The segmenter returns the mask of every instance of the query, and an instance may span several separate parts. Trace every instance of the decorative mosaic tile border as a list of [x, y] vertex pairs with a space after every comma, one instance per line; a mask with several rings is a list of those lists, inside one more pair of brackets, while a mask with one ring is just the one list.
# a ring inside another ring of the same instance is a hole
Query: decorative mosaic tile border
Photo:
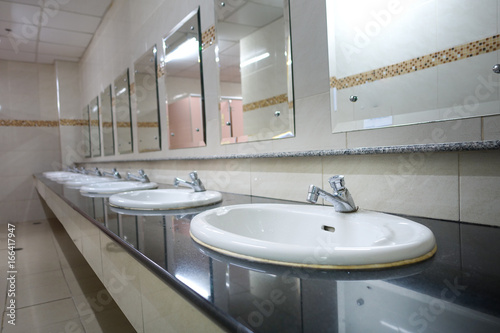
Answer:
[[441, 51], [380, 68], [349, 76], [342, 78], [330, 77], [330, 88], [336, 88], [339, 90], [364, 84], [387, 78], [398, 76], [448, 63], [499, 50], [500, 48], [500, 35], [495, 35], [490, 37], [454, 47]]
[[59, 121], [55, 121], [33, 120], [20, 120], [4, 119], [0, 119], [0, 126], [5, 127], [58, 127], [59, 125]]
[[160, 63], [159, 65], [158, 63], [157, 70], [157, 79], [159, 79], [165, 75], [165, 66]]
[[61, 126], [88, 126], [89, 124], [89, 120], [85, 119], [60, 119], [59, 123], [60, 123]]
[[283, 95], [274, 96], [269, 98], [254, 102], [243, 105], [243, 112], [251, 111], [257, 109], [283, 103], [289, 103], [287, 94], [281, 94]]
[[211, 26], [210, 28], [202, 33], [202, 50], [204, 50], [214, 44], [215, 40], [215, 26]]
[[109, 128], [113, 127], [113, 123], [111, 122], [103, 122], [103, 127], [108, 128]]
[[120, 128], [129, 128], [131, 127], [131, 123], [129, 122], [117, 122], [117, 127]]
[[145, 128], [155, 128], [159, 126], [158, 122], [139, 122], [137, 123], [138, 127]]

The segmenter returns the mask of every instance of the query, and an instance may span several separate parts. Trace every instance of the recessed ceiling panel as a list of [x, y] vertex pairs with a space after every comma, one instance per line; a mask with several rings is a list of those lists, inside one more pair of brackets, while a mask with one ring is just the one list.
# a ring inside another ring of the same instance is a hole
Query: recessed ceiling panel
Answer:
[[[0, 50], [5, 50], [0, 55], [0, 59], [33, 62], [49, 63], [55, 59], [78, 61], [85, 51], [104, 16], [113, 0], [73, 0], [69, 1], [37, 0], [0, 0]], [[20, 54], [27, 51], [29, 54]]]

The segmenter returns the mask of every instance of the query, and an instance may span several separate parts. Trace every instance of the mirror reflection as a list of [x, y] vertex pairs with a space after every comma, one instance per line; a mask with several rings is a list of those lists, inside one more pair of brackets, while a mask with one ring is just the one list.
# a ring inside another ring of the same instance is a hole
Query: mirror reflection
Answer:
[[116, 78], [114, 82], [115, 104], [115, 109], [117, 129], [117, 135], [118, 153], [121, 154], [133, 153], [133, 147], [131, 119], [130, 97], [129, 78], [129, 69]]
[[216, 55], [219, 67], [220, 91], [220, 110], [222, 143], [231, 143], [294, 137], [294, 126], [292, 68], [289, 11], [288, 0], [241, 0], [219, 1], [215, 0], [217, 40]]
[[91, 157], [90, 140], [90, 128], [89, 111], [89, 107], [87, 104], [82, 110], [82, 148], [84, 156], [85, 157]]
[[138, 146], [139, 152], [148, 152], [161, 150], [161, 141], [159, 119], [159, 106], [157, 82], [157, 48], [154, 46], [142, 56], [134, 63], [134, 70], [135, 92], [137, 103], [137, 124]]
[[114, 155], [114, 141], [113, 120], [112, 107], [111, 84], [100, 94], [101, 106], [102, 122], [103, 142], [104, 156]]
[[166, 102], [166, 108], [168, 120], [169, 145], [170, 149], [205, 146], [205, 130], [204, 107], [202, 76], [201, 45], [201, 36], [199, 26], [199, 11], [195, 10], [176, 26], [172, 33], [163, 39], [165, 57], [163, 61]]
[[500, 109], [500, 98], [498, 90], [487, 88], [499, 85], [500, 77], [491, 70], [497, 62], [497, 17], [495, 1], [483, 1], [479, 7], [477, 1], [465, 0], [453, 5], [445, 1], [425, 1], [357, 0], [351, 1], [327, 0], [328, 45], [329, 49], [332, 132], [342, 132], [447, 120], [498, 114]]
[[97, 95], [89, 104], [90, 123], [91, 149], [91, 153], [92, 157], [96, 157], [101, 156], [100, 125], [99, 127], [100, 118], [98, 100]]

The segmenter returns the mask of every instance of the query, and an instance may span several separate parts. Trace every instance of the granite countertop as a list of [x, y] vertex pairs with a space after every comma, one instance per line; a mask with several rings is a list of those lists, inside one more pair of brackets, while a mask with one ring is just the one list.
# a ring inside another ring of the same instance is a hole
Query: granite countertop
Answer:
[[[180, 211], [154, 215], [126, 214], [114, 212], [107, 204], [107, 199], [82, 197], [78, 190], [70, 190], [39, 175], [37, 177], [90, 221], [116, 239], [121, 240], [121, 245], [151, 270], [229, 331], [282, 332], [495, 332], [500, 332], [500, 266], [497, 261], [500, 256], [500, 228], [405, 216], [411, 220], [424, 224], [433, 231], [437, 240], [438, 250], [434, 257], [421, 263], [395, 268], [362, 271], [348, 270], [314, 270], [255, 263], [215, 253], [195, 243], [189, 236], [190, 222], [196, 211]], [[254, 203], [298, 203], [250, 196], [223, 193], [223, 205]]]
[[[340, 156], [343, 155], [362, 155], [385, 154], [419, 153], [442, 152], [469, 151], [496, 150], [500, 150], [500, 140], [488, 140], [486, 141], [454, 142], [448, 143], [437, 143], [385, 146], [337, 149], [311, 150], [261, 153], [246, 153], [215, 155], [187, 156], [181, 157], [142, 158], [135, 159], [132, 161], [141, 162], [179, 160], [202, 160], [225, 159], [273, 158], [292, 157]], [[127, 162], [131, 160], [113, 159], [106, 161], [100, 158], [96, 161], [84, 160], [80, 163]]]

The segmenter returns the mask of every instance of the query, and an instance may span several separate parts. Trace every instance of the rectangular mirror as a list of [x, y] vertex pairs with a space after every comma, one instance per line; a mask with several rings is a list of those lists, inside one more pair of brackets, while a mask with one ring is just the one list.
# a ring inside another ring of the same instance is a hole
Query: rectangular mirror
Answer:
[[90, 124], [89, 111], [89, 107], [87, 104], [82, 110], [82, 148], [84, 155], [84, 157], [91, 157], [91, 153], [90, 134]]
[[114, 155], [114, 142], [113, 119], [112, 107], [111, 84], [100, 94], [101, 106], [102, 122], [103, 142], [104, 156]]
[[500, 110], [500, 101], [498, 89], [500, 76], [491, 70], [498, 62], [497, 0], [475, 1], [471, 0], [455, 1], [430, 1], [355, 0], [351, 1], [327, 0], [328, 45], [330, 74], [332, 132], [343, 132], [448, 120], [498, 114]]
[[128, 69], [114, 80], [115, 108], [117, 133], [118, 153], [121, 154], [133, 153], [133, 147], [131, 119], [130, 97], [129, 76], [129, 71]]
[[137, 125], [138, 147], [139, 152], [148, 152], [161, 150], [161, 135], [159, 119], [159, 103], [157, 81], [157, 50], [156, 45], [150, 49], [134, 63], [134, 70], [135, 92], [137, 103]]
[[217, 45], [216, 50], [216, 58], [219, 67], [221, 136], [222, 144], [293, 137], [295, 132], [294, 119], [292, 65], [292, 59], [290, 35], [290, 17], [288, 0], [237, 0], [221, 1], [215, 0]]
[[100, 126], [99, 125], [100, 121], [100, 117], [98, 101], [98, 97], [97, 96], [89, 103], [90, 123], [91, 147], [91, 153], [92, 157], [96, 157], [101, 156]]
[[172, 32], [163, 39], [165, 57], [163, 61], [166, 103], [166, 110], [168, 119], [169, 147], [171, 149], [206, 146], [205, 132], [204, 99], [203, 89], [202, 68], [201, 36], [199, 20], [199, 9], [190, 14], [174, 28]]

